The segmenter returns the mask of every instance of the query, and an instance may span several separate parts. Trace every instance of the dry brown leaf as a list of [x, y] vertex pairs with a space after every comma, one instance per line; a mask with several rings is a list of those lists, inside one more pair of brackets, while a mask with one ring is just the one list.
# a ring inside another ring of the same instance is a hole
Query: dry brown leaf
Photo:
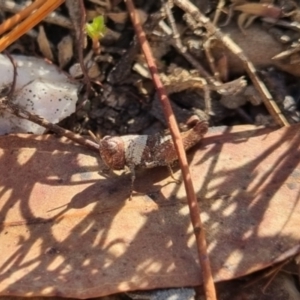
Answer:
[[58, 56], [59, 66], [62, 68], [64, 68], [70, 61], [73, 56], [73, 40], [71, 36], [70, 35], [66, 35], [68, 36], [63, 37], [59, 43], [57, 47], [58, 49]]
[[128, 17], [128, 12], [120, 12], [116, 13], [107, 13], [107, 17], [109, 18], [116, 23], [120, 24], [124, 24], [127, 21]]
[[279, 19], [282, 15], [282, 10], [278, 7], [271, 4], [261, 3], [244, 3], [240, 5], [233, 6], [233, 9], [242, 13], [238, 16], [238, 25], [243, 34], [245, 34], [244, 29], [248, 28], [253, 22], [256, 18], [260, 16], [265, 17], [269, 17], [273, 19]]
[[246, 13], [241, 13], [238, 17], [238, 18], [237, 22], [238, 26], [243, 34], [246, 35], [246, 32], [243, 30], [249, 27], [255, 20], [258, 17], [256, 16], [250, 15]]
[[[261, 29], [261, 27], [254, 24], [246, 30], [244, 35], [238, 27], [232, 24], [223, 28], [224, 34], [229, 34], [230, 36], [237, 45], [242, 48], [245, 54], [254, 65], [258, 68], [264, 68], [268, 66], [273, 64], [272, 57], [278, 54], [283, 50], [283, 46], [273, 38], [267, 33]], [[228, 63], [229, 69], [232, 74], [240, 74], [245, 72], [244, 69], [243, 64], [240, 59], [239, 59], [228, 50], [226, 49], [224, 50], [228, 57]], [[221, 45], [216, 48], [218, 52]], [[215, 57], [218, 54], [213, 52]], [[211, 50], [214, 51], [213, 47]]]
[[[231, 25], [225, 27], [221, 30], [226, 34], [229, 34], [230, 36], [239, 47], [241, 47], [245, 54], [254, 65], [257, 69], [264, 68], [271, 66], [275, 66], [286, 72], [287, 72], [295, 76], [300, 76], [300, 63], [296, 64], [289, 64], [285, 62], [277, 61], [271, 59], [286, 49], [285, 48], [284, 45], [275, 40], [269, 33], [261, 29], [261, 26], [254, 24], [246, 30], [244, 35], [237, 26]], [[226, 50], [228, 57], [228, 63], [231, 74], [240, 74], [245, 72], [244, 69], [243, 64], [240, 59], [239, 59], [228, 50]]]
[[101, 74], [101, 72], [99, 67], [97, 63], [93, 61], [91, 61], [87, 63], [87, 66], [89, 78], [94, 79], [100, 76]]
[[[99, 13], [100, 12], [96, 12], [98, 11], [93, 9], [93, 10], [86, 9], [86, 21], [88, 22], [92, 22], [92, 21], [95, 17], [99, 16]], [[102, 13], [100, 13], [102, 15], [104, 14], [104, 10]]]
[[47, 37], [43, 26], [41, 24], [39, 27], [39, 31], [38, 35], [37, 40], [38, 45], [41, 52], [44, 56], [45, 57], [51, 61], [53, 61], [53, 54], [51, 48], [50, 43]]
[[[172, 183], [165, 168], [138, 171], [133, 200], [128, 200], [130, 189], [130, 174], [105, 177], [98, 174], [97, 156], [79, 146], [48, 136], [19, 135], [15, 136], [1, 136], [0, 141], [0, 191], [1, 195], [0, 208], [1, 227], [0, 238], [0, 295], [17, 295], [36, 296], [40, 295], [85, 298], [95, 297], [128, 290], [191, 286], [201, 283], [201, 274], [197, 260], [197, 253], [183, 186]], [[299, 192], [300, 170], [300, 134], [299, 125], [272, 131], [268, 129], [255, 129], [249, 126], [215, 129], [188, 155], [195, 188], [201, 208], [208, 239], [208, 248], [215, 280], [220, 281], [238, 277], [266, 267], [300, 251], [299, 241], [300, 237], [299, 225], [300, 213]]]
[[275, 6], [271, 4], [259, 3], [245, 3], [243, 4], [234, 6], [234, 10], [240, 11], [246, 14], [251, 14], [256, 16], [269, 17], [275, 19], [279, 19], [282, 15], [282, 10], [279, 6]]

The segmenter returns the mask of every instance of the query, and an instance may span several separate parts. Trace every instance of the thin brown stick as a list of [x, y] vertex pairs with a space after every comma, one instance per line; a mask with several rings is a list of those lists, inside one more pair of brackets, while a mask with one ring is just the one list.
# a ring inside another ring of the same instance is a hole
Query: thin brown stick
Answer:
[[12, 83], [10, 89], [10, 91], [5, 95], [9, 98], [12, 97], [15, 90], [16, 82], [17, 73], [17, 69], [16, 64], [12, 56], [5, 50], [4, 52], [7, 56], [11, 63], [13, 68], [13, 76]]
[[18, 117], [35, 123], [52, 131], [61, 136], [64, 136], [75, 142], [79, 144], [87, 147], [90, 149], [99, 152], [99, 145], [96, 143], [70, 131], [63, 128], [55, 124], [51, 123], [45, 119], [35, 114], [29, 112], [24, 109], [20, 106], [12, 103], [7, 97], [3, 97], [0, 101], [0, 110], [2, 109]]
[[68, 8], [70, 17], [72, 21], [75, 30], [76, 38], [76, 45], [78, 58], [81, 69], [82, 70], [83, 78], [86, 88], [86, 90], [79, 104], [76, 109], [80, 109], [86, 101], [90, 93], [91, 89], [91, 84], [90, 80], [84, 60], [83, 54], [85, 34], [84, 33], [85, 29], [86, 17], [86, 12], [83, 0], [74, 1], [66, 1], [66, 5]]
[[[183, 55], [188, 59], [192, 60], [190, 61], [195, 61], [191, 55], [186, 51], [188, 49], [182, 50], [185, 48], [184, 47], [181, 41], [179, 32], [178, 32], [174, 17], [171, 11], [171, 5], [170, 0], [169, 0], [165, 3], [164, 7], [167, 18], [172, 31], [172, 41], [173, 41], [172, 45]], [[210, 91], [208, 87], [207, 81], [203, 78], [201, 78], [201, 80], [203, 84], [204, 97], [205, 103], [205, 112], [208, 116], [209, 115], [211, 111], [211, 102]], [[197, 63], [196, 63], [201, 70], [206, 74], [203, 74], [207, 77], [208, 75], [204, 69], [202, 69], [202, 66]]]
[[80, 29], [79, 34], [77, 47], [78, 47], [79, 62], [84, 76], [84, 81], [86, 85], [86, 91], [83, 97], [82, 101], [82, 105], [84, 104], [88, 97], [90, 93], [91, 88], [91, 84], [87, 69], [84, 63], [83, 54], [83, 48], [85, 35], [84, 34], [86, 19], [86, 13], [85, 6], [83, 0], [79, 0], [80, 9], [81, 13], [80, 24]]
[[166, 119], [168, 123], [169, 127], [178, 157], [183, 176], [183, 179], [186, 191], [190, 212], [191, 219], [194, 229], [198, 251], [199, 259], [201, 266], [206, 297], [206, 298], [211, 300], [216, 299], [216, 294], [213, 280], [207, 251], [205, 235], [205, 231], [200, 218], [200, 212], [190, 174], [187, 160], [180, 134], [166, 91], [160, 79], [156, 65], [144, 32], [141, 25], [138, 14], [136, 12], [132, 0], [125, 0], [126, 5], [140, 43], [142, 50], [144, 54], [154, 83], [161, 101]]
[[219, 0], [217, 7], [215, 11], [214, 19], [213, 20], [213, 24], [215, 25], [217, 24], [221, 14], [222, 10], [225, 5], [225, 0]]
[[285, 117], [282, 113], [263, 82], [258, 78], [256, 70], [254, 66], [246, 56], [243, 51], [239, 46], [234, 43], [228, 35], [224, 35], [220, 30], [216, 28], [210, 20], [199, 11], [197, 7], [188, 0], [174, 0], [174, 4], [176, 5], [189, 14], [196, 20], [194, 21], [201, 23], [206, 29], [209, 35], [213, 36], [219, 40], [233, 53], [242, 61], [246, 70], [254, 85], [260, 94], [265, 105], [269, 112], [277, 123], [281, 126], [288, 126], [289, 124]]
[[13, 68], [13, 78], [11, 87], [9, 91], [6, 96], [2, 96], [0, 100], [0, 110], [4, 110], [20, 118], [25, 119], [41, 126], [48, 129], [48, 130], [52, 131], [61, 136], [64, 136], [77, 143], [89, 148], [90, 149], [99, 152], [99, 144], [85, 138], [50, 122], [40, 116], [33, 113], [29, 112], [25, 109], [11, 101], [15, 88], [17, 72], [15, 61], [13, 59], [8, 53], [6, 53], [12, 64]]
[[[68, 29], [73, 29], [73, 26], [69, 18], [55, 11], [53, 11], [48, 14], [48, 15], [41, 19], [42, 21], [50, 24], [54, 24]], [[28, 7], [28, 3], [21, 1], [25, 4], [17, 4], [16, 1], [12, 0], [7, 0], [3, 1], [0, 1], [0, 10], [4, 12], [9, 12], [10, 14], [17, 15], [22, 14], [24, 10]], [[6, 23], [9, 19], [6, 19], [1, 25]], [[9, 26], [7, 27], [11, 27], [12, 26], [6, 24], [4, 27]], [[41, 0], [42, 4], [46, 1], [45, 0]], [[18, 20], [17, 25], [20, 21], [22, 20]], [[33, 2], [36, 3], [37, 1]], [[26, 11], [25, 14], [27, 14]]]
[[[235, 93], [241, 89], [246, 86], [246, 82], [243, 77], [241, 77], [232, 81], [224, 83], [218, 81], [208, 73], [205, 69], [188, 51], [187, 47], [183, 45], [181, 41], [180, 36], [174, 37], [173, 35], [169, 42], [181, 55], [185, 57], [185, 58], [200, 74], [205, 80], [208, 84], [208, 89], [216, 91], [220, 94], [225, 95]], [[172, 31], [170, 27], [165, 23], [162, 20], [158, 25], [167, 35], [171, 35]]]
[[57, 0], [53, 1], [48, 1], [44, 2], [44, 4], [37, 8], [36, 11], [32, 14], [27, 17], [24, 21], [19, 24], [12, 30], [6, 35], [1, 38], [0, 41], [0, 52], [1, 52], [5, 49], [11, 44], [24, 34], [31, 29], [41, 21], [48, 14], [52, 11], [54, 10], [64, 2], [64, 0]]
[[272, 268], [268, 269], [261, 274], [256, 276], [253, 280], [251, 280], [245, 284], [244, 283], [243, 288], [247, 288], [253, 286], [259, 282], [263, 280], [261, 279], [269, 278], [268, 282], [266, 284], [263, 288], [263, 292], [265, 292], [266, 288], [268, 287], [270, 283], [278, 273], [285, 265], [291, 261], [291, 258], [287, 258], [287, 259], [283, 261], [278, 264], [273, 266]]
[[3, 22], [0, 26], [0, 33], [1, 35], [19, 23], [29, 15], [36, 9], [43, 5], [44, 1], [42, 0], [36, 0], [36, 1], [32, 3], [21, 11], [15, 14], [15, 15], [8, 19]]

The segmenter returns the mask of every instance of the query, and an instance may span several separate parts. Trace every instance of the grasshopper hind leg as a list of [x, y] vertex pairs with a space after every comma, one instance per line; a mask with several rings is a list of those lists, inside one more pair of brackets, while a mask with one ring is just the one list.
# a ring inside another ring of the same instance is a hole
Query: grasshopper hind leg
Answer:
[[134, 165], [129, 165], [128, 167], [130, 172], [131, 178], [130, 193], [129, 200], [132, 200], [134, 187], [134, 183], [136, 178], [135, 172], [135, 168]]
[[170, 175], [173, 180], [172, 182], [176, 182], [174, 183], [179, 184], [182, 182], [179, 178], [178, 180], [174, 175], [174, 171], [173, 173], [172, 166], [169, 164], [167, 164], [167, 169], [168, 167], [169, 173]]

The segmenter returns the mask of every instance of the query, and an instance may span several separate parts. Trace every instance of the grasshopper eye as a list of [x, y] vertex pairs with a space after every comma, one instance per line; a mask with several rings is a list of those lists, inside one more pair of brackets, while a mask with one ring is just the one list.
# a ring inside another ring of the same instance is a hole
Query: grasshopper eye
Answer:
[[117, 137], [112, 137], [108, 136], [99, 141], [99, 148], [100, 154], [104, 162], [111, 168], [117, 170], [123, 169], [125, 165], [124, 144], [121, 138]]
[[118, 139], [117, 139], [113, 137], [108, 136], [101, 140], [99, 144], [100, 148], [105, 149], [105, 151], [109, 152], [110, 155], [113, 155], [118, 152]]
[[112, 141], [107, 141], [106, 144], [107, 149], [114, 153], [118, 151], [118, 145], [116, 141], [110, 140]]

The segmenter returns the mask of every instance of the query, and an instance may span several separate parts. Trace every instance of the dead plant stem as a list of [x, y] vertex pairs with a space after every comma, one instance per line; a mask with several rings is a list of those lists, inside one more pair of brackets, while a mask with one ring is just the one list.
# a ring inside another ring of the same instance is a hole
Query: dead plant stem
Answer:
[[[41, 21], [42, 21], [44, 17], [54, 10], [64, 2], [64, 0], [56, 0], [54, 1], [45, 1], [42, 5], [37, 8], [35, 12], [28, 16], [24, 21], [19, 24], [12, 30], [6, 35], [1, 38], [0, 41], [0, 53], [4, 50], [11, 44], [24, 34], [31, 29]], [[42, 2], [44, 1], [39, 0], [37, 1]]]
[[5, 97], [5, 98], [0, 99], [0, 110], [2, 109], [20, 118], [25, 119], [41, 126], [49, 130], [54, 132], [60, 136], [64, 136], [75, 142], [88, 148], [94, 151], [99, 151], [99, 145], [96, 143], [70, 131], [50, 122], [43, 118], [35, 114], [29, 112], [24, 109], [20, 106], [12, 103], [9, 98]]
[[83, 80], [85, 84], [86, 88], [85, 92], [78, 106], [77, 105], [77, 110], [81, 108], [85, 103], [90, 93], [91, 89], [91, 84], [90, 80], [84, 60], [83, 54], [84, 46], [85, 34], [84, 34], [86, 19], [86, 12], [83, 0], [74, 1], [66, 0], [66, 6], [68, 7], [70, 16], [75, 30], [76, 36], [76, 45], [78, 56], [79, 63], [82, 71], [83, 76]]
[[36, 0], [28, 6], [21, 11], [15, 14], [15, 15], [8, 19], [3, 22], [0, 26], [0, 33], [1, 35], [16, 25], [24, 19], [29, 15], [36, 9], [42, 5], [44, 1], [42, 0]]
[[180, 134], [166, 91], [160, 79], [150, 47], [143, 30], [138, 15], [135, 10], [132, 0], [125, 0], [126, 5], [141, 46], [143, 52], [145, 56], [153, 81], [155, 85], [162, 104], [165, 116], [167, 120], [178, 156], [186, 191], [190, 212], [191, 219], [194, 229], [198, 251], [199, 259], [201, 265], [203, 277], [206, 299], [212, 300], [217, 299], [208, 256], [205, 237], [205, 231], [200, 218], [200, 212], [190, 174], [187, 160]]

